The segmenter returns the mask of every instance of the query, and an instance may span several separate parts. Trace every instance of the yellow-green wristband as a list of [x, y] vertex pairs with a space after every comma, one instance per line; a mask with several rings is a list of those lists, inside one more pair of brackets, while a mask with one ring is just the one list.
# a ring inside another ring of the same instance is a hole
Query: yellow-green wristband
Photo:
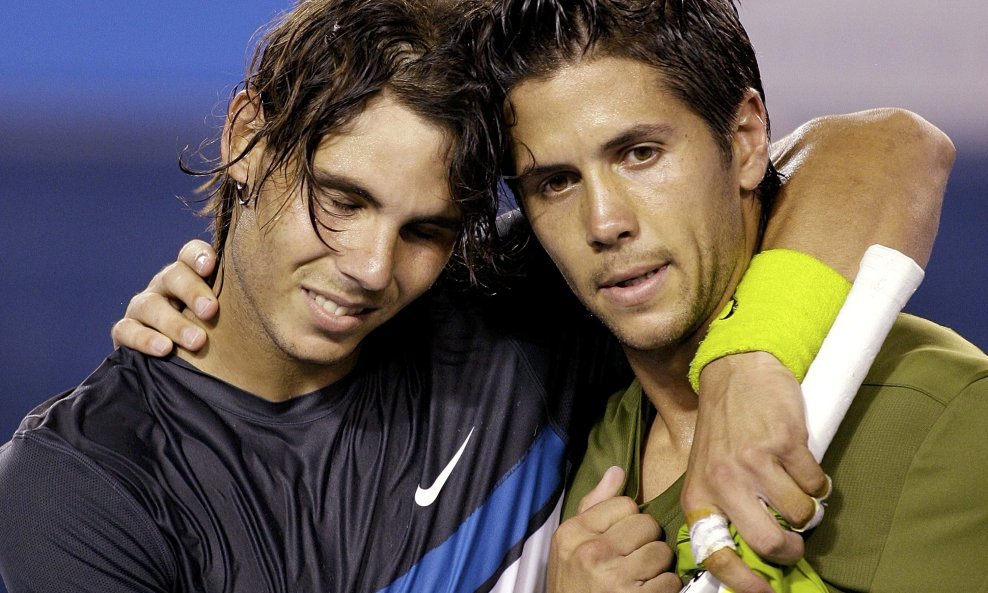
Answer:
[[819, 349], [852, 285], [841, 275], [812, 256], [792, 250], [776, 249], [762, 252], [756, 255], [736, 289], [732, 300], [712, 323], [690, 366], [689, 379], [694, 390], [699, 392], [699, 375], [707, 364], [721, 357], [744, 352], [763, 351], [772, 354], [801, 381]]

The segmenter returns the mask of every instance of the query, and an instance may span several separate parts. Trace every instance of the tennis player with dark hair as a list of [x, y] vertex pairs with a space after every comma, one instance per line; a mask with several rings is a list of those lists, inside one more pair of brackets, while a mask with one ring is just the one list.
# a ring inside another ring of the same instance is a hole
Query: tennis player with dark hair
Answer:
[[[615, 394], [593, 432], [564, 507], [564, 522], [555, 535], [549, 570], [550, 591], [678, 591], [682, 584], [671, 568], [680, 525], [718, 514], [717, 508], [680, 510], [680, 494], [695, 432], [699, 402], [694, 389], [700, 370], [689, 371], [724, 334], [746, 333], [748, 316], [766, 312], [785, 318], [802, 305], [818, 311], [840, 306], [823, 297], [847, 282], [804, 254], [786, 250], [758, 250], [764, 239], [763, 221], [777, 186], [769, 154], [767, 114], [755, 55], [731, 0], [676, 2], [587, 0], [565, 2], [505, 3], [504, 18], [497, 20], [488, 41], [499, 89], [505, 89], [513, 158], [504, 170], [535, 233], [575, 294], [619, 339], [636, 377], [630, 387]], [[894, 326], [823, 463], [835, 487], [824, 522], [806, 538], [805, 560], [793, 567], [779, 567], [780, 587], [799, 581], [799, 591], [882, 591], [981, 590], [988, 576], [988, 443], [982, 434], [988, 417], [988, 356], [949, 330], [906, 314]], [[692, 572], [694, 560], [717, 572], [733, 591], [772, 591], [739, 564], [727, 540], [696, 558], [680, 547], [679, 573]], [[799, 377], [807, 370], [802, 362], [774, 352]], [[802, 526], [799, 509], [775, 507], [787, 519]], [[835, 288], [804, 293], [805, 285], [827, 286]]]
[[[548, 542], [560, 515], [568, 456], [579, 450], [584, 420], [597, 414], [606, 394], [629, 379], [614, 362], [615, 343], [576, 303], [536, 253], [520, 283], [486, 296], [462, 288], [500, 258], [494, 221], [503, 132], [499, 98], [475, 61], [473, 33], [492, 24], [483, 9], [467, 20], [463, 6], [408, 0], [304, 1], [266, 34], [243, 87], [230, 102], [218, 168], [209, 169], [218, 262], [185, 250], [207, 275], [216, 270], [211, 286], [187, 285], [192, 268], [175, 265], [159, 276], [152, 287], [202, 305], [207, 321], [182, 316], [153, 291], [137, 299], [131, 313], [178, 331], [195, 327], [196, 339], [162, 360], [121, 347], [77, 388], [53, 398], [32, 411], [0, 453], [0, 573], [10, 591], [538, 591], [544, 583]], [[926, 262], [942, 193], [950, 144], [915, 117], [896, 113], [828, 120], [805, 130], [786, 145], [793, 170], [766, 225], [764, 247], [812, 248], [821, 235], [844, 233], [850, 238], [820, 257], [851, 277], [863, 244], [886, 241]], [[781, 422], [793, 432], [760, 459], [786, 464], [779, 474], [743, 473], [742, 481], [761, 482], [771, 499], [807, 500], [824, 478], [815, 463], [801, 455], [799, 407], [760, 405], [778, 394], [731, 393], [739, 377], [762, 376], [765, 367], [731, 363], [760, 355], [752, 353], [725, 357], [706, 366], [703, 400], [712, 406], [707, 423], [753, 444], [763, 436], [759, 422]], [[834, 211], [881, 212], [880, 225], [845, 230]], [[149, 344], [156, 335], [124, 322], [115, 335], [133, 346]], [[895, 178], [836, 176], [832, 182], [804, 183], [833, 171], [895, 171]], [[745, 422], [728, 422], [718, 405], [747, 410]], [[728, 493], [715, 503], [731, 514], [732, 484], [721, 484]], [[890, 155], [883, 138], [897, 139]]]

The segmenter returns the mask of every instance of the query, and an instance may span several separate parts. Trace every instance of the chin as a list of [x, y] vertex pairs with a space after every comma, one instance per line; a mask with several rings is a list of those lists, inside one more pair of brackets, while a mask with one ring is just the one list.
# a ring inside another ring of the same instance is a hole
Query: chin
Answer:
[[327, 366], [343, 362], [354, 356], [357, 349], [356, 344], [334, 342], [316, 338], [303, 343], [296, 343], [290, 350], [292, 357], [305, 364], [323, 366]]
[[678, 341], [680, 333], [660, 324], [645, 325], [647, 324], [638, 325], [632, 328], [626, 327], [619, 327], [610, 324], [605, 321], [605, 323], [621, 344], [625, 347], [635, 350], [645, 351], [662, 349]]
[[638, 351], [654, 351], [664, 349], [677, 342], [673, 337], [666, 335], [654, 335], [643, 336], [637, 335], [633, 336], [617, 334], [615, 335], [619, 342], [626, 348]]
[[664, 349], [680, 343], [692, 333], [694, 325], [688, 315], [678, 315], [671, 313], [655, 315], [641, 316], [631, 319], [616, 320], [601, 318], [617, 339], [624, 347], [640, 351], [650, 351]]

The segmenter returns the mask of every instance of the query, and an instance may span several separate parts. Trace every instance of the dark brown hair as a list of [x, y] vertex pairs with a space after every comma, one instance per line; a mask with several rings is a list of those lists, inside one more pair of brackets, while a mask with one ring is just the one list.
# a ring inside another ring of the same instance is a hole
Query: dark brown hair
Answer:
[[[736, 112], [748, 88], [754, 88], [765, 100], [758, 67], [753, 49], [732, 0], [495, 0], [490, 17], [473, 21], [474, 35], [478, 40], [477, 59], [490, 74], [502, 100], [512, 88], [526, 79], [547, 77], [562, 67], [585, 56], [628, 58], [647, 64], [661, 74], [664, 85], [687, 106], [703, 119], [717, 141], [726, 159], [731, 159], [731, 142]], [[770, 163], [758, 192], [766, 215], [780, 184], [779, 175]], [[512, 171], [512, 159], [505, 158], [504, 171]]]
[[[202, 189], [210, 193], [203, 212], [213, 217], [214, 245], [221, 259], [237, 200], [256, 200], [261, 185], [276, 172], [285, 172], [292, 181], [309, 189], [308, 206], [314, 231], [331, 247], [325, 232], [334, 230], [317, 220], [317, 206], [312, 195], [312, 158], [324, 136], [339, 131], [361, 113], [371, 99], [386, 91], [394, 100], [444, 131], [448, 141], [449, 187], [463, 220], [450, 265], [457, 277], [475, 281], [492, 260], [491, 236], [497, 207], [497, 167], [501, 152], [495, 105], [467, 57], [455, 44], [464, 10], [455, 3], [431, 0], [308, 0], [288, 12], [261, 37], [241, 87], [262, 107], [256, 132], [243, 151], [208, 171], [193, 171], [182, 165], [188, 173], [212, 176]], [[245, 190], [239, 190], [226, 171], [263, 140], [268, 164], [260, 180], [250, 180]]]

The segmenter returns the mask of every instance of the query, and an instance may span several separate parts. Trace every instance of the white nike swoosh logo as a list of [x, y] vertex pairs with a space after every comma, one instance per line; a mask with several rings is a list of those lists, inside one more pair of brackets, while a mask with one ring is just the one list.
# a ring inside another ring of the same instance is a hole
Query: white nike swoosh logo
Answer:
[[422, 507], [427, 507], [434, 503], [439, 494], [463, 453], [471, 437], [475, 427], [472, 427], [468, 435], [458, 450], [436, 479], [432, 485], [427, 488], [417, 487], [415, 495], [415, 503]]

